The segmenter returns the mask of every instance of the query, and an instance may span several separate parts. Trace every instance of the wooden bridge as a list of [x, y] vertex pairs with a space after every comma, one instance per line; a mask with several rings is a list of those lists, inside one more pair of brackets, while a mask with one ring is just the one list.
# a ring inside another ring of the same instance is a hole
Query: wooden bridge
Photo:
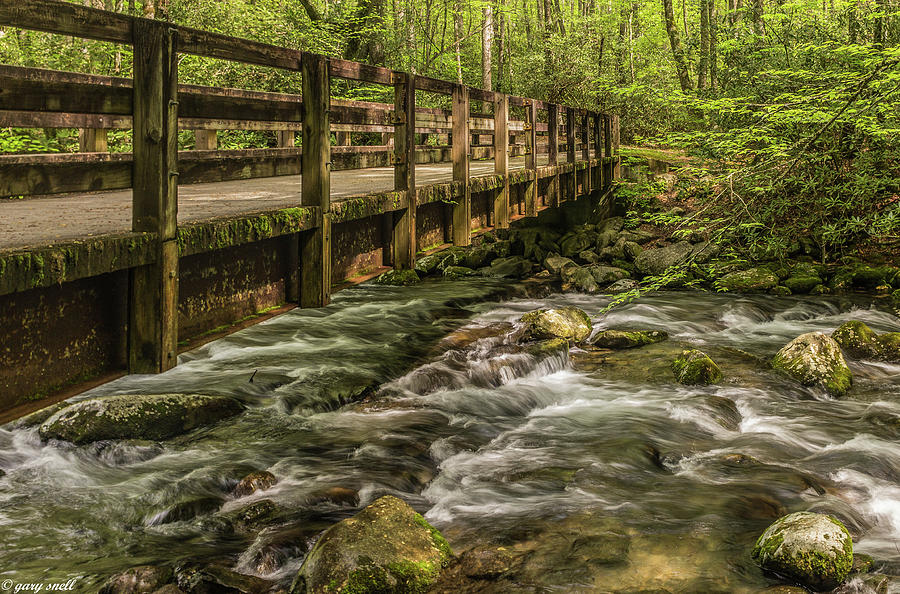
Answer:
[[[618, 117], [294, 50], [51, 0], [0, 0], [0, 25], [122, 44], [133, 50], [133, 79], [0, 65], [0, 127], [80, 129], [80, 153], [0, 156], [0, 412], [58, 392], [65, 386], [117, 372], [152, 373], [171, 368], [184, 341], [270, 308], [292, 303], [315, 308], [328, 303], [332, 287], [360, 274], [413, 266], [417, 252], [449, 244], [468, 245], [475, 234], [586, 196], [600, 196], [618, 172]], [[178, 58], [183, 53], [295, 72], [302, 83], [302, 95], [178, 84]], [[393, 87], [393, 105], [331, 99], [331, 81], [335, 78]], [[216, 132], [224, 130], [274, 130], [278, 147], [218, 151]], [[116, 129], [134, 130], [132, 153], [108, 153], [107, 134]], [[379, 134], [377, 146], [350, 146], [351, 133]], [[194, 130], [195, 150], [178, 151], [179, 130]], [[417, 108], [420, 99], [449, 108]]]

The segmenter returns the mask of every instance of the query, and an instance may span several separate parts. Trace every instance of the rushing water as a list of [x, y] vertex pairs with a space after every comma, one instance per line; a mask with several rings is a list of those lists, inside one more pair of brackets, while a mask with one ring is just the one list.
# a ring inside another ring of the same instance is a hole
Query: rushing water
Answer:
[[[770, 583], [748, 559], [754, 540], [773, 519], [787, 512], [811, 509], [839, 514], [854, 534], [855, 548], [885, 562], [886, 572], [897, 574], [900, 560], [900, 365], [851, 361], [855, 384], [848, 398], [833, 400], [773, 373], [763, 362], [789, 340], [812, 329], [829, 332], [848, 319], [862, 319], [877, 331], [900, 331], [898, 318], [863, 301], [832, 298], [745, 297], [684, 292], [655, 294], [601, 317], [606, 297], [573, 295], [497, 300], [499, 285], [487, 280], [396, 288], [363, 285], [341, 292], [327, 309], [293, 311], [185, 354], [176, 369], [158, 376], [130, 376], [84, 394], [192, 392], [230, 394], [248, 404], [248, 411], [235, 419], [162, 443], [119, 442], [79, 447], [41, 443], [35, 429], [4, 427], [0, 438], [0, 578], [21, 582], [82, 577], [81, 591], [93, 591], [106, 576], [134, 565], [216, 561], [241, 571], [288, 583], [318, 531], [388, 492], [407, 500], [443, 531], [457, 550], [493, 542], [531, 552], [530, 584], [557, 591], [756, 591]], [[447, 350], [440, 342], [450, 331], [517, 319], [524, 311], [569, 303], [591, 313], [595, 326], [667, 330], [670, 341], [603, 357], [577, 351], [541, 361], [497, 347], [502, 338], [484, 338], [467, 347]], [[674, 384], [669, 366], [672, 357], [688, 344], [705, 350], [721, 365], [726, 381], [704, 389]], [[277, 522], [256, 536], [225, 530], [219, 516], [264, 497], [279, 505]], [[254, 469], [269, 469], [280, 481], [274, 488], [237, 501], [225, 495], [241, 476]], [[335, 487], [359, 492], [359, 503], [335, 495]], [[274, 551], [276, 563], [259, 562]], [[180, 517], [173, 510], [193, 509]]]

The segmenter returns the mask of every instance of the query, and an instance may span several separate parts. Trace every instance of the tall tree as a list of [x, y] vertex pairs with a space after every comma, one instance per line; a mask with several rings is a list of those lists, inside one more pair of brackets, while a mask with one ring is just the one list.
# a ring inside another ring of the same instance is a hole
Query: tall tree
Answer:
[[707, 88], [708, 83], [707, 79], [709, 66], [709, 52], [710, 48], [709, 31], [709, 3], [705, 0], [700, 0], [700, 45], [697, 77], [697, 85], [698, 89], [703, 89]]
[[494, 22], [492, 6], [490, 2], [486, 2], [483, 8], [482, 37], [482, 87], [486, 90], [492, 90], [492, 49], [494, 34]]
[[682, 91], [687, 92], [692, 89], [692, 85], [678, 31], [675, 22], [673, 0], [662, 0], [663, 4], [665, 25], [669, 38], [677, 75]]

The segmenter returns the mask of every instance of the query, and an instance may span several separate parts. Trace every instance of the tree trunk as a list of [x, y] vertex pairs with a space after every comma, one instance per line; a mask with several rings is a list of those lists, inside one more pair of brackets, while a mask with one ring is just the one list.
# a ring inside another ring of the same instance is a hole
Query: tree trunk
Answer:
[[496, 11], [497, 17], [497, 76], [496, 85], [498, 91], [505, 92], [508, 90], [509, 84], [505, 75], [506, 63], [506, 25], [504, 11], [503, 0], [497, 0], [497, 7]]
[[461, 4], [461, 0], [456, 0], [454, 3], [454, 21], [455, 53], [457, 72], [457, 82], [461, 85], [463, 82], [463, 76], [461, 58], [461, 43], [463, 35], [463, 13]]
[[709, 32], [709, 5], [707, 0], [700, 0], [700, 42], [698, 66], [697, 81], [697, 85], [698, 89], [706, 89], [708, 84], [707, 78], [709, 65], [709, 51], [710, 47]]
[[493, 10], [491, 4], [486, 4], [483, 9], [482, 46], [482, 87], [488, 91], [492, 90], [492, 47], [494, 34], [493, 15]]
[[884, 16], [887, 11], [886, 0], [876, 0], [876, 16], [873, 23], [873, 38], [874, 44], [878, 49], [884, 46]]
[[689, 92], [692, 88], [692, 84], [689, 76], [684, 54], [675, 21], [673, 4], [673, 0], [663, 0], [664, 15], [667, 32], [669, 37], [674, 61], [681, 88], [683, 92]]
[[764, 34], [763, 12], [764, 10], [764, 0], [753, 0], [752, 14], [753, 30], [756, 35], [761, 36]]
[[858, 25], [856, 5], [852, 3], [848, 7], [848, 40], [849, 44], [856, 44], [858, 40]]
[[718, 85], [717, 52], [718, 17], [716, 11], [715, 0], [708, 0], [709, 34], [709, 89], [715, 89]]

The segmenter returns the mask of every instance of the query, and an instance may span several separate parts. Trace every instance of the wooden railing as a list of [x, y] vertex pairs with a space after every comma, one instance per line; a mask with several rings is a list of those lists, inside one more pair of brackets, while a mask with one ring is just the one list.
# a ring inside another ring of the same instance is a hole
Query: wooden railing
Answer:
[[[0, 25], [124, 44], [133, 46], [133, 79], [0, 65], [0, 127], [78, 128], [81, 153], [0, 156], [0, 197], [132, 188], [132, 231], [155, 236], [156, 261], [130, 271], [129, 368], [132, 372], [156, 372], [174, 366], [177, 347], [176, 307], [178, 290], [177, 185], [280, 175], [302, 175], [298, 203], [314, 214], [311, 230], [301, 233], [300, 306], [322, 306], [330, 300], [331, 170], [392, 165], [394, 172], [394, 189], [403, 207], [392, 211], [392, 265], [397, 268], [413, 267], [416, 247], [416, 163], [451, 160], [454, 181], [464, 189], [453, 207], [452, 234], [455, 245], [469, 245], [471, 235], [470, 157], [494, 158], [494, 170], [504, 181], [494, 197], [492, 222], [500, 229], [509, 225], [509, 154], [524, 154], [529, 175], [525, 194], [525, 216], [534, 216], [538, 210], [537, 153], [547, 153], [550, 167], [557, 166], [562, 133], [568, 163], [586, 159], [613, 156], [618, 148], [618, 117], [490, 91], [392, 70], [52, 0], [0, 0]], [[299, 95], [178, 84], [178, 54], [190, 54], [300, 72], [303, 93]], [[393, 87], [394, 105], [331, 99], [331, 80], [338, 78]], [[220, 130], [267, 130], [277, 132], [277, 148], [217, 151], [216, 132]], [[107, 130], [133, 129], [133, 153], [107, 153]], [[450, 96], [451, 110], [416, 107], [416, 90]], [[382, 146], [348, 147], [348, 132], [382, 133]], [[178, 129], [195, 131], [195, 151], [178, 151]], [[416, 134], [436, 134], [450, 146], [416, 146]], [[559, 168], [555, 169], [548, 194], [550, 205], [559, 203]], [[471, 139], [491, 138], [491, 147], [472, 146]], [[522, 119], [510, 119], [510, 106], [523, 114]], [[482, 103], [474, 114], [469, 101]], [[296, 132], [301, 132], [301, 145], [295, 147]], [[334, 131], [339, 146], [331, 145]]]

